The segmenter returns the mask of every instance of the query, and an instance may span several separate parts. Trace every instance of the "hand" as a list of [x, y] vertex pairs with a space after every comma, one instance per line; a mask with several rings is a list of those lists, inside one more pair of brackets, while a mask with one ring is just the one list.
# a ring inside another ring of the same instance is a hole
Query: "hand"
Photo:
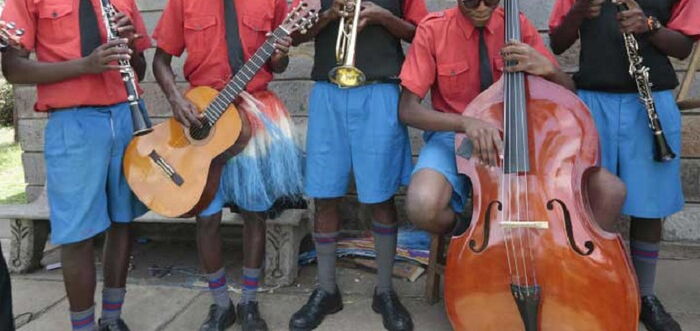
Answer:
[[606, 1], [604, 0], [576, 0], [573, 9], [584, 16], [585, 18], [590, 19], [596, 18], [600, 15], [603, 3]]
[[[275, 52], [274, 50], [274, 55], [277, 55], [281, 57], [287, 57], [292, 43], [292, 38], [289, 36], [285, 36], [277, 39], [274, 44]], [[272, 34], [273, 33], [269, 32], [265, 36], [269, 38]]]
[[178, 93], [176, 99], [170, 102], [173, 114], [175, 119], [185, 127], [189, 128], [193, 125], [197, 127], [203, 127], [202, 121], [204, 117], [203, 113], [200, 113], [196, 107], [188, 100]]
[[509, 72], [527, 72], [527, 73], [539, 76], [548, 76], [555, 72], [555, 67], [549, 59], [529, 45], [519, 41], [512, 40], [501, 50], [501, 54], [506, 64], [505, 70]]
[[142, 36], [136, 33], [135, 27], [133, 25], [130, 18], [126, 14], [122, 13], [117, 13], [112, 19], [112, 23], [114, 23], [118, 33], [119, 37], [128, 39], [128, 44], [129, 48], [134, 49], [135, 47], [135, 41], [140, 38], [142, 38]]
[[348, 0], [334, 0], [330, 8], [326, 10], [325, 14], [326, 13], [332, 21], [336, 20], [345, 15], [343, 9], [345, 5]]
[[647, 22], [647, 17], [635, 0], [614, 0], [615, 4], [622, 3], [627, 5], [628, 9], [620, 12], [616, 15], [620, 26], [620, 30], [624, 33], [629, 33], [642, 34], [648, 32], [649, 28]]
[[98, 47], [88, 56], [84, 58], [83, 67], [84, 65], [84, 72], [90, 74], [98, 74], [108, 70], [118, 70], [122, 68], [118, 65], [113, 63], [120, 60], [130, 60], [133, 52], [130, 48], [125, 47], [128, 41], [127, 39], [114, 39]]
[[470, 140], [473, 146], [472, 153], [473, 156], [477, 157], [477, 161], [488, 166], [498, 166], [498, 160], [502, 159], [502, 142], [500, 130], [488, 123], [471, 117], [464, 117], [463, 126], [463, 131]]
[[387, 14], [391, 15], [391, 13], [386, 9], [372, 2], [362, 2], [360, 14], [358, 22], [358, 33], [364, 29], [368, 25], [380, 24]]

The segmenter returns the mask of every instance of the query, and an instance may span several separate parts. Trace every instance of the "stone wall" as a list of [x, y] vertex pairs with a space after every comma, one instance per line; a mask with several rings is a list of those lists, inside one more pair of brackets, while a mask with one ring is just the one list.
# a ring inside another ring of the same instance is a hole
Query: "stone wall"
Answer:
[[[683, 140], [683, 175], [684, 189], [688, 203], [685, 211], [672, 218], [665, 234], [667, 240], [700, 240], [700, 110], [692, 110], [684, 113]], [[46, 116], [32, 111], [35, 95], [34, 87], [18, 86], [16, 90], [16, 104], [21, 119], [19, 125], [20, 141], [24, 152], [23, 157], [28, 195], [30, 199], [36, 196], [41, 190], [44, 184], [43, 139], [42, 135]], [[290, 68], [284, 73], [276, 76], [270, 88], [278, 93], [286, 103], [298, 126], [301, 141], [305, 139], [307, 98], [312, 82], [308, 79], [313, 56], [313, 49], [310, 42], [292, 50]], [[150, 69], [142, 85], [146, 91], [145, 98], [151, 116], [157, 122], [169, 115], [169, 106], [157, 86]], [[547, 23], [553, 0], [532, 0], [521, 2], [524, 11], [537, 27], [547, 41]], [[346, 227], [356, 229], [366, 228], [369, 222], [367, 212], [359, 208], [354, 195], [349, 193], [343, 212], [346, 218]], [[137, 0], [148, 29], [152, 32], [167, 0]], [[558, 58], [566, 71], [573, 72], [577, 70], [577, 51], [575, 47]], [[435, 11], [454, 6], [456, 2], [452, 0], [428, 0], [429, 11]], [[419, 130], [410, 130], [414, 156], [422, 145]], [[182, 60], [175, 58], [174, 62], [178, 79], [182, 87], [186, 87], [181, 68]], [[686, 61], [676, 61], [675, 64], [681, 79], [687, 66]], [[696, 97], [700, 89], [697, 82], [692, 90]], [[146, 53], [149, 62], [152, 58], [153, 48]], [[402, 204], [403, 198], [401, 194], [397, 200]]]

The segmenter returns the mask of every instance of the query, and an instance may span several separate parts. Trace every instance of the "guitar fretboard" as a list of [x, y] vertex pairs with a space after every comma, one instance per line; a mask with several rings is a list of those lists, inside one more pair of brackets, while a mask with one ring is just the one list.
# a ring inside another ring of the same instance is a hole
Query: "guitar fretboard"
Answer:
[[203, 113], [211, 126], [218, 120], [228, 107], [238, 96], [261, 68], [269, 59], [275, 50], [274, 46], [274, 42], [288, 34], [282, 27], [278, 27], [272, 34], [263, 44], [238, 71], [234, 76], [220, 92]]

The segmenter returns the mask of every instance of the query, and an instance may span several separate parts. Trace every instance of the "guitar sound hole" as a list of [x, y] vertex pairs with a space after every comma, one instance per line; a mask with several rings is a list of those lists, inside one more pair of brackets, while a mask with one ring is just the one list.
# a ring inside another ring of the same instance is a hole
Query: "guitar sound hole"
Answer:
[[211, 129], [211, 126], [207, 123], [203, 123], [202, 127], [198, 127], [200, 128], [194, 126], [190, 127], [190, 135], [193, 139], [198, 140], [202, 140], [208, 137], [210, 133]]

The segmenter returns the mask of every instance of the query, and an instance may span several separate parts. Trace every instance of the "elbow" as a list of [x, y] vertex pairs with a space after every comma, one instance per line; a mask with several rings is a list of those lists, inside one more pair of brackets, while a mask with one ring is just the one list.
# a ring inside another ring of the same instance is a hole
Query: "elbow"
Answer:
[[557, 41], [554, 35], [550, 34], [550, 47], [552, 51], [555, 55], [561, 55], [566, 49], [565, 47], [561, 47], [563, 46], [558, 42]]
[[12, 67], [3, 64], [2, 71], [2, 73], [6, 81], [11, 84], [22, 84], [23, 82], [17, 70], [11, 69], [10, 68]]

